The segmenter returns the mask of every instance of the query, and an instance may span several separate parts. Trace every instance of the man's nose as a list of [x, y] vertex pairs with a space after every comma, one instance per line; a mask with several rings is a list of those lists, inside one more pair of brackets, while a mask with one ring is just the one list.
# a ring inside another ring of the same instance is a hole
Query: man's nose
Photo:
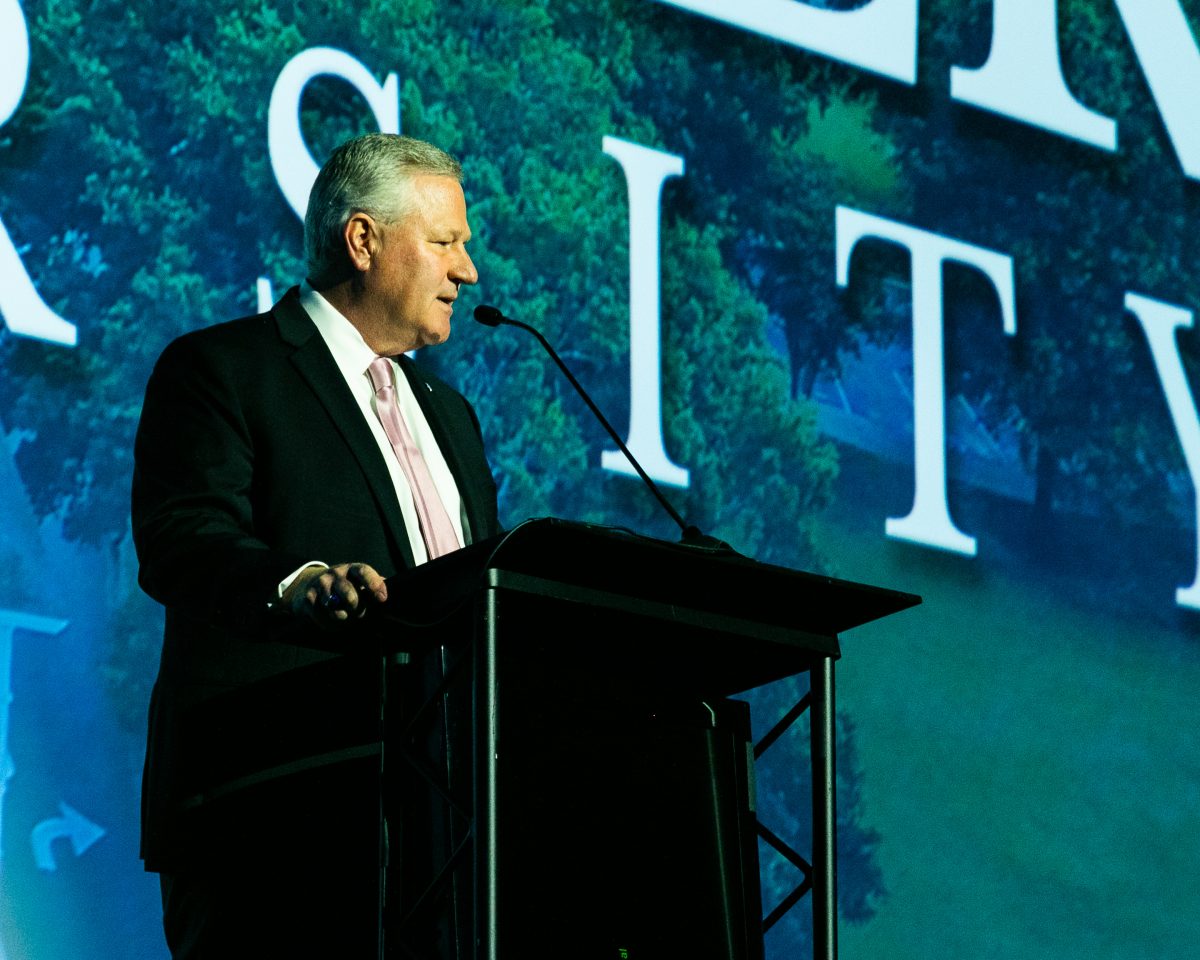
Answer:
[[450, 277], [456, 284], [475, 285], [478, 281], [478, 272], [469, 254], [464, 248], [453, 265]]

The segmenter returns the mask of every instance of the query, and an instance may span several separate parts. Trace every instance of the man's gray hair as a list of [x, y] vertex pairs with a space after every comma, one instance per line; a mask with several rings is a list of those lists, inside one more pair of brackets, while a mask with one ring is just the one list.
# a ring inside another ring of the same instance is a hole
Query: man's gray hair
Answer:
[[318, 286], [346, 269], [346, 254], [342, 235], [345, 225], [355, 213], [363, 212], [385, 223], [397, 222], [409, 213], [413, 205], [411, 182], [415, 176], [433, 175], [450, 177], [461, 183], [462, 171], [458, 161], [441, 149], [421, 140], [395, 134], [373, 133], [350, 139], [337, 148], [321, 169], [310, 193], [304, 224], [305, 253], [309, 280]]

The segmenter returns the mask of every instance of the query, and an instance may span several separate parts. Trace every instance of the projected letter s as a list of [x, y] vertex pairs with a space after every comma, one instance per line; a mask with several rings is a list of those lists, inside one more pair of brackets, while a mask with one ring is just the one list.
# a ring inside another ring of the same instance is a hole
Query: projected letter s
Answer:
[[[13, 333], [72, 346], [78, 341], [76, 328], [53, 312], [40, 297], [23, 265], [5, 226], [0, 219], [0, 315]], [[29, 49], [28, 34], [23, 12], [17, 0], [0, 0], [0, 126], [15, 113], [23, 95], [29, 66]]]
[[318, 172], [318, 166], [307, 149], [300, 126], [300, 104], [303, 90], [313, 78], [323, 75], [336, 76], [348, 82], [363, 95], [372, 111], [382, 133], [400, 133], [398, 78], [394, 72], [388, 74], [383, 84], [377, 83], [369, 70], [349, 54], [333, 48], [316, 47], [301, 52], [286, 64], [276, 81], [269, 104], [268, 123], [268, 146], [273, 170], [280, 188], [292, 208], [303, 221], [310, 190]]

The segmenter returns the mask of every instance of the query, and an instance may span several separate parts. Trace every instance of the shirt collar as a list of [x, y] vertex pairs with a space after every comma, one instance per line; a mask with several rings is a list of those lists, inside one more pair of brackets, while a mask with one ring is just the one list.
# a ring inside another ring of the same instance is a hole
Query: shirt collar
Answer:
[[332, 354], [334, 359], [347, 381], [352, 382], [363, 377], [367, 369], [377, 356], [367, 344], [356, 327], [318, 292], [311, 287], [306, 280], [300, 284], [300, 303], [311, 318]]

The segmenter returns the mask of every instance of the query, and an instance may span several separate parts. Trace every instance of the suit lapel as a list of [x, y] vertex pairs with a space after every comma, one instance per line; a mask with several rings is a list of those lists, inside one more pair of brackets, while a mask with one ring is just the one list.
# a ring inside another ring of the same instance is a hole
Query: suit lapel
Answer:
[[282, 339], [296, 348], [290, 358], [295, 368], [328, 412], [334, 429], [340, 434], [356, 459], [377, 504], [381, 520], [396, 544], [409, 569], [416, 564], [396, 496], [395, 488], [376, 441], [327, 346], [299, 302], [297, 291], [293, 288], [272, 308]]

